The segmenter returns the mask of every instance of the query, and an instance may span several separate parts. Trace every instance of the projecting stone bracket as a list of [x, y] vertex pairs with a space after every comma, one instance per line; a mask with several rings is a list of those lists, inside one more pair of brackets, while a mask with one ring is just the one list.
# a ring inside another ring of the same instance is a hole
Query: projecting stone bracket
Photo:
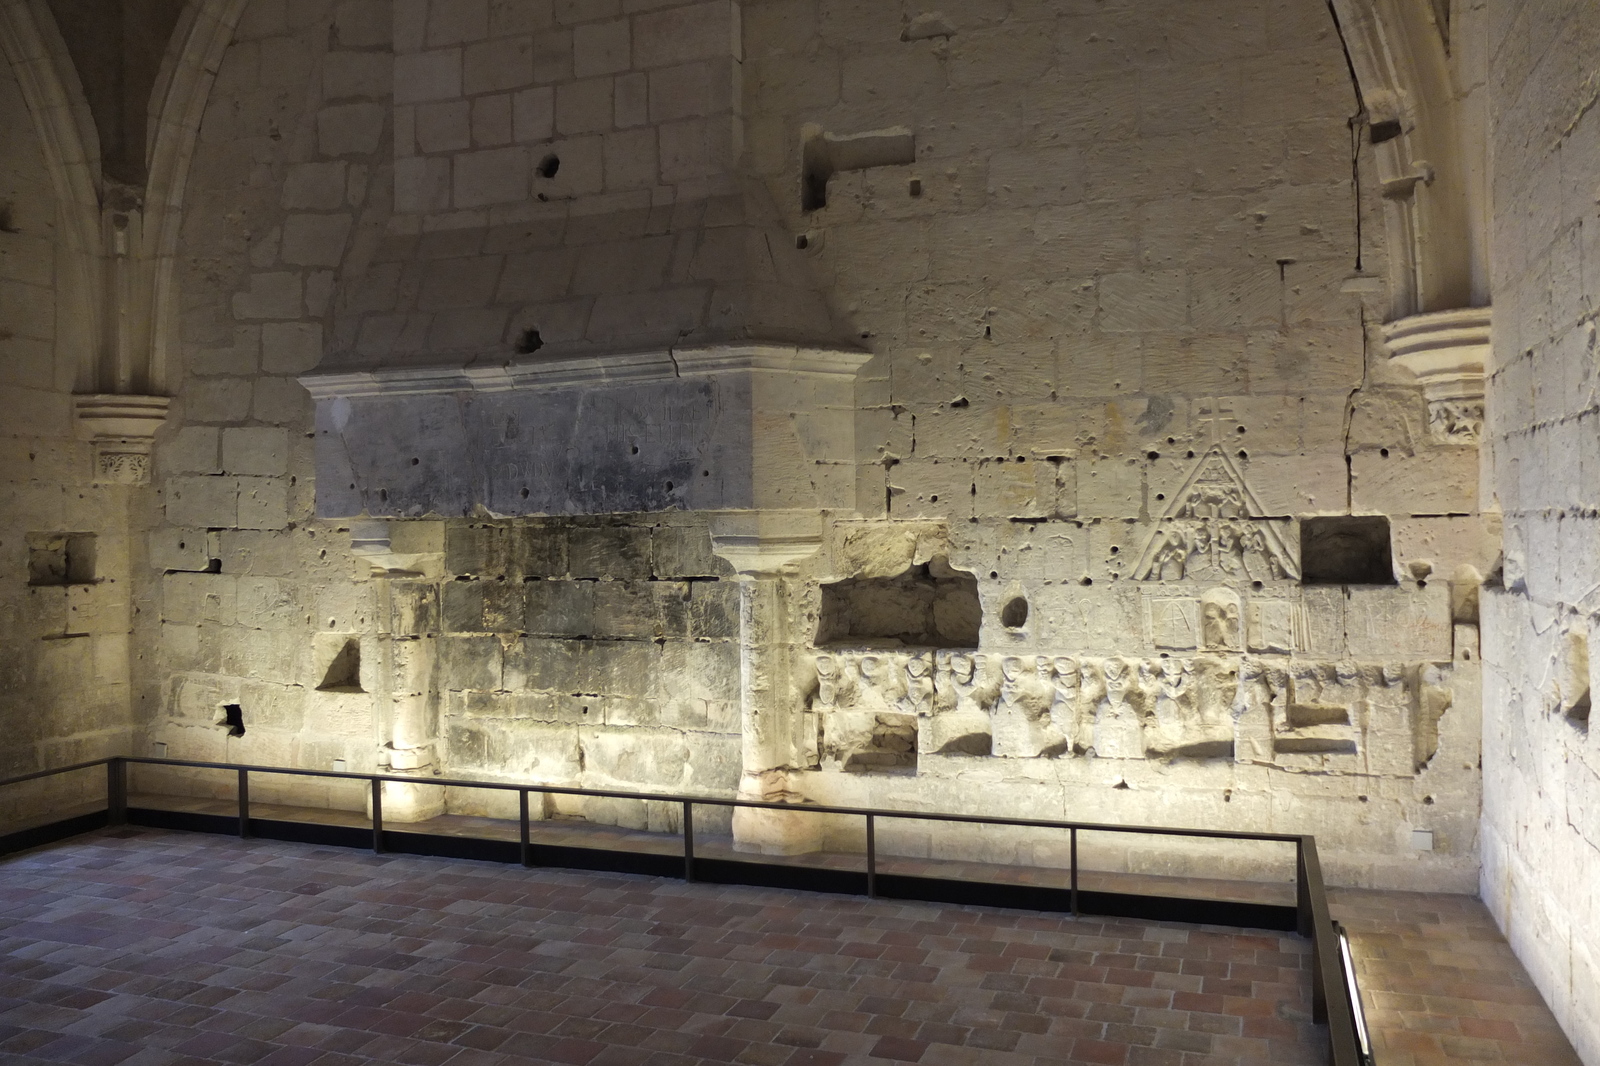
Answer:
[[92, 442], [94, 449], [94, 481], [102, 483], [137, 485], [148, 484], [150, 479], [150, 458], [153, 439], [166, 419], [170, 398], [162, 396], [92, 394], [74, 396], [74, 403], [79, 434]]
[[1476, 445], [1481, 434], [1484, 416], [1484, 368], [1490, 345], [1491, 308], [1463, 308], [1410, 316], [1385, 325], [1383, 331], [1391, 361], [1411, 371], [1423, 388], [1428, 403], [1430, 430], [1435, 440], [1452, 444]]

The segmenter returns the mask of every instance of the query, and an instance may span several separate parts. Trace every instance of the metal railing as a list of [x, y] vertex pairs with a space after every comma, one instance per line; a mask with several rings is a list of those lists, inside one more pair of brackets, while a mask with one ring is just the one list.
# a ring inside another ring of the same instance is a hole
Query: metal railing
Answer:
[[[879, 891], [876, 833], [879, 818], [1069, 831], [1070, 912], [1080, 914], [1078, 840], [1080, 832], [1108, 833], [1294, 844], [1296, 851], [1296, 928], [1312, 944], [1312, 1020], [1327, 1027], [1331, 1066], [1371, 1066], [1358, 1038], [1351, 997], [1357, 995], [1353, 973], [1348, 971], [1328, 905], [1315, 838], [1310, 835], [1256, 833], [1225, 830], [1122, 825], [794, 803], [434, 777], [430, 778], [119, 755], [0, 780], [0, 788], [104, 765], [107, 796], [104, 825], [123, 825], [128, 821], [128, 766], [145, 765], [234, 771], [237, 775], [237, 832], [242, 839], [251, 837], [250, 773], [368, 782], [370, 790], [372, 851], [386, 852], [382, 791], [385, 783], [481, 789], [519, 794], [519, 849], [522, 866], [534, 867], [529, 798], [532, 794], [618, 799], [680, 805], [684, 881], [696, 881], [694, 810], [696, 806], [752, 809], [861, 818], [865, 821], [866, 895], [876, 897]], [[8, 849], [0, 836], [0, 855], [44, 842], [33, 829]]]

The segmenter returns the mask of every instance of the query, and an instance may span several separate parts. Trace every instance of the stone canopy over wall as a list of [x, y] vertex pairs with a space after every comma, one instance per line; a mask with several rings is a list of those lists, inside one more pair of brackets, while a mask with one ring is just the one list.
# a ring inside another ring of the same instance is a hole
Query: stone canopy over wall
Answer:
[[[1177, 2], [1106, 8], [984, 0], [933, 11], [855, 0], [582, 3], [467, 0], [248, 0], [207, 97], [184, 201], [181, 334], [169, 421], [155, 441], [151, 487], [130, 496], [129, 617], [112, 628], [131, 643], [129, 745], [179, 756], [721, 794], [1316, 833], [1340, 882], [1467, 889], [1477, 876], [1479, 798], [1478, 584], [1497, 567], [1500, 528], [1479, 498], [1477, 433], [1467, 369], [1441, 384], [1398, 356], [1432, 347], [1380, 328], [1392, 307], [1385, 197], [1339, 35], [1324, 5]], [[821, 631], [825, 588], [850, 583], [852, 609], [920, 567], [976, 592], [978, 617], [926, 644], [907, 626], [890, 643], [850, 624]], [[1385, 554], [1355, 580], [1305, 566], [1325, 518], [1386, 519]], [[50, 503], [0, 539], [8, 575], [25, 572], [25, 535], [108, 530], [93, 506]], [[384, 798], [391, 817], [491, 810], [480, 797], [403, 786]], [[543, 814], [668, 829], [671, 815], [637, 805], [554, 803]], [[837, 844], [756, 820], [731, 826], [741, 845], [778, 851]], [[335, 789], [262, 796], [359, 808], [363, 797]], [[66, 408], [70, 376], [37, 383], [37, 409]], [[1108, 858], [1183, 873], [1182, 856]], [[1013, 860], [1019, 842], [960, 843]]]

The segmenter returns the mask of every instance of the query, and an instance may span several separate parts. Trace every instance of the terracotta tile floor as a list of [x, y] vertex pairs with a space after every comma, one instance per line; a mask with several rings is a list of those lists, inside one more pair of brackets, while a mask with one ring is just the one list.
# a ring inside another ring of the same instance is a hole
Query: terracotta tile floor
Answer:
[[296, 1066], [384, 1063], [465, 1066], [536, 1062], [621, 1066], [732, 1062], [789, 1066], [917, 1062], [935, 1066], [1094, 1063], [1122, 1066], [1195, 1066], [1218, 1063], [1288, 1066], [1324, 1060], [1318, 1032], [1307, 1020], [1306, 945], [1293, 936], [703, 885], [632, 876], [546, 870], [126, 828], [100, 833], [0, 861], [0, 1062], [150, 1065], [212, 1063]]
[[1480, 901], [1468, 896], [1330, 889], [1330, 909], [1348, 930], [1374, 1042], [1377, 1066], [1430, 1066], [1447, 1063], [1505, 1063], [1532, 1066], [1580, 1066], [1580, 1062], [1536, 989]]

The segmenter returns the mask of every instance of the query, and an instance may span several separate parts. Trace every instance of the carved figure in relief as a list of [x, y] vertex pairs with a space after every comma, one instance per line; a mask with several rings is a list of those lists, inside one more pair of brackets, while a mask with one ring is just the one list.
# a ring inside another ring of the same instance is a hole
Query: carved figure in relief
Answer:
[[886, 690], [888, 678], [883, 660], [879, 656], [868, 654], [861, 657], [857, 664], [859, 679], [855, 702], [858, 708], [864, 710], [889, 710], [894, 702]]
[[1298, 568], [1277, 530], [1269, 521], [1252, 516], [1265, 514], [1230, 458], [1215, 445], [1197, 461], [1184, 485], [1174, 495], [1161, 525], [1151, 535], [1132, 575], [1136, 581], [1217, 580], [1228, 579], [1279, 580], [1296, 577]]
[[1100, 758], [1141, 758], [1144, 754], [1142, 727], [1139, 716], [1127, 699], [1132, 680], [1125, 660], [1115, 657], [1105, 659], [1103, 667], [1105, 695], [1097, 708], [1093, 734], [1094, 753]]
[[1037, 662], [1034, 677], [1025, 676], [1023, 661], [1016, 656], [1008, 656], [1001, 660], [1002, 683], [998, 700], [991, 712], [994, 754], [1013, 757], [1034, 757], [1042, 754], [1053, 745], [1044, 711], [1048, 706], [1048, 697], [1041, 699], [1039, 669]]
[[910, 656], [904, 667], [906, 692], [897, 702], [898, 709], [903, 713], [927, 716], [933, 712], [935, 687], [928, 660], [923, 654]]
[[1168, 659], [1160, 660], [1159, 677], [1156, 681], [1156, 697], [1154, 703], [1154, 735], [1147, 738], [1149, 749], [1157, 751], [1169, 751], [1181, 746], [1188, 726], [1192, 701], [1190, 697], [1191, 680], [1187, 660]]
[[817, 655], [815, 665], [818, 677], [818, 688], [814, 698], [814, 705], [818, 707], [832, 707], [838, 704], [839, 688], [839, 678], [838, 663], [832, 655]]
[[1435, 665], [1430, 664], [1423, 669], [1420, 680], [1415, 736], [1415, 768], [1418, 773], [1427, 767], [1437, 753], [1439, 745], [1439, 721], [1453, 704], [1453, 694], [1446, 682], [1446, 671]]
[[1258, 661], [1246, 658], [1240, 662], [1239, 681], [1231, 708], [1234, 742], [1234, 759], [1239, 762], [1270, 764], [1273, 758], [1272, 737], [1272, 721], [1273, 699], [1269, 668]]
[[1078, 662], [1072, 657], [1061, 656], [1053, 659], [1053, 696], [1049, 709], [1050, 720], [1055, 732], [1067, 742], [1070, 751], [1081, 750], [1079, 710], [1080, 675]]
[[941, 649], [935, 652], [933, 680], [933, 714], [954, 711], [958, 697], [955, 687], [951, 651]]
[[1201, 598], [1201, 628], [1202, 644], [1205, 648], [1215, 650], [1240, 650], [1242, 646], [1240, 638], [1240, 597], [1233, 589], [1220, 588], [1207, 591]]
[[942, 653], [943, 666], [936, 665], [935, 708], [932, 717], [926, 720], [919, 735], [920, 750], [930, 754], [987, 756], [992, 753], [991, 722], [987, 709], [983, 705], [983, 657], [962, 652]]
[[1187, 541], [1180, 532], [1167, 533], [1163, 547], [1156, 554], [1155, 570], [1162, 581], [1182, 581], [1185, 577], [1190, 550]]

